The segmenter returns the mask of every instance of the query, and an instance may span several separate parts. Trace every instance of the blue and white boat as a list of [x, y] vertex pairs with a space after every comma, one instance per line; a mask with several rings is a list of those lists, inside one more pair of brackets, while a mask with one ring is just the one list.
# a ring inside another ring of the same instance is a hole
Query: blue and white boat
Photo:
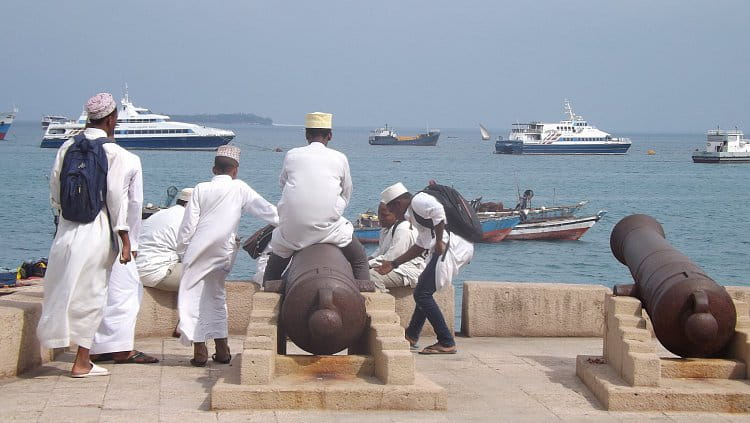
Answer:
[[[131, 102], [126, 91], [121, 103], [121, 108], [118, 112], [118, 118], [115, 130], [115, 140], [122, 147], [128, 149], [181, 150], [216, 150], [219, 146], [227, 144], [235, 137], [234, 131], [212, 128], [189, 123], [171, 121], [169, 116], [156, 114], [145, 108], [137, 107]], [[84, 130], [87, 119], [85, 110], [76, 122], [50, 122], [44, 134], [40, 147], [45, 148], [58, 148], [66, 141]]]
[[574, 113], [569, 101], [565, 99], [564, 108], [569, 119], [554, 123], [533, 122], [522, 124], [514, 124], [508, 139], [498, 139], [495, 144], [495, 154], [527, 154], [531, 155], [550, 154], [626, 154], [631, 145], [630, 138], [613, 137], [608, 133], [589, 125], [582, 117]]
[[12, 112], [0, 112], [0, 140], [4, 140], [7, 133], [8, 133], [13, 122], [16, 116], [17, 110], [15, 107]]

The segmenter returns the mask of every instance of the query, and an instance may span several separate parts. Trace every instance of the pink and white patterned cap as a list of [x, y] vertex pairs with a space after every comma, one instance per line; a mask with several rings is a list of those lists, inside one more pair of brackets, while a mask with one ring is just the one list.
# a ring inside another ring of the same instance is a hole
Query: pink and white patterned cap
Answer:
[[111, 94], [107, 93], [98, 93], [87, 101], [85, 107], [89, 120], [95, 120], [103, 118], [110, 114], [116, 107], [116, 103]]
[[222, 156], [234, 159], [239, 165], [240, 159], [240, 155], [241, 151], [239, 147], [232, 145], [223, 145], [218, 147], [216, 155], [218, 157]]

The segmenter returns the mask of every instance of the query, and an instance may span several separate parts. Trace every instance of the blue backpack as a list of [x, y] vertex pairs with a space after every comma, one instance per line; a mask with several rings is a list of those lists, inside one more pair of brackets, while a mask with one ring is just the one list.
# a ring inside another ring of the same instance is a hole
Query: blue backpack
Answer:
[[108, 162], [106, 154], [103, 148], [103, 143], [107, 142], [107, 138], [101, 138], [94, 140], [88, 140], [82, 135], [77, 135], [64, 156], [60, 178], [60, 202], [63, 216], [66, 220], [82, 223], [91, 223], [106, 204]]

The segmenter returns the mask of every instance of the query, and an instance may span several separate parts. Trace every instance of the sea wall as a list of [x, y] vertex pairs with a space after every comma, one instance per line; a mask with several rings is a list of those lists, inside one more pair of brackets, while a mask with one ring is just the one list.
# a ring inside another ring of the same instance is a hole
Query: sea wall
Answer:
[[0, 378], [14, 376], [35, 368], [53, 359], [54, 351], [41, 347], [36, 335], [36, 330], [41, 314], [42, 307], [43, 291], [41, 286], [14, 288], [14, 294], [0, 296]]

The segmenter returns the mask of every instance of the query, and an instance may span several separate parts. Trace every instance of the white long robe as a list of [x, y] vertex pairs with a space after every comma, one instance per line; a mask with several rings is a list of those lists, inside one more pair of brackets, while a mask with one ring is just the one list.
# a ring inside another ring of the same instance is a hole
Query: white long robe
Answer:
[[[418, 233], [416, 227], [407, 221], [402, 221], [397, 224], [396, 228], [392, 227], [381, 229], [378, 248], [373, 254], [373, 259], [370, 260], [370, 265], [375, 266], [384, 261], [392, 261], [402, 255], [415, 244]], [[424, 269], [425, 264], [423, 256], [419, 256], [414, 259], [402, 264], [397, 268], [392, 271], [402, 276], [405, 286], [416, 287], [419, 276]], [[371, 272], [371, 280], [374, 275]]]
[[177, 234], [185, 212], [185, 207], [181, 205], [175, 205], [165, 210], [159, 211], [144, 221], [139, 238], [139, 253], [135, 260], [141, 280], [144, 286], [155, 287], [168, 275], [170, 267], [180, 261], [177, 252]]
[[[438, 259], [436, 265], [436, 290], [440, 290], [452, 283], [453, 278], [457, 275], [461, 268], [470, 262], [473, 257], [474, 245], [458, 235], [444, 230], [443, 239], [448, 248], [446, 254]], [[411, 222], [419, 232], [415, 243], [421, 247], [429, 250], [429, 254], [425, 259], [425, 263], [429, 263], [434, 252], [435, 239], [431, 229], [423, 226], [418, 223], [413, 215], [415, 213], [424, 218], [432, 220], [433, 226], [446, 221], [445, 211], [441, 203], [431, 195], [424, 193], [417, 193], [412, 199], [410, 207], [404, 217]]]
[[225, 175], [217, 175], [209, 182], [200, 183], [195, 187], [178, 232], [177, 253], [181, 256], [184, 267], [178, 294], [179, 328], [182, 343], [188, 345], [192, 342], [204, 342], [208, 339], [226, 338], [228, 334], [225, 289], [225, 280], [232, 267], [239, 245], [237, 230], [242, 213], [249, 213], [273, 225], [278, 225], [277, 209], [245, 183]]
[[348, 161], [344, 154], [329, 148], [319, 142], [312, 142], [308, 146], [291, 149], [285, 156], [280, 179], [282, 194], [278, 204], [279, 226], [274, 230], [270, 244], [274, 253], [287, 259], [296, 251], [317, 243], [330, 243], [342, 248], [352, 242], [353, 226], [343, 215], [352, 193], [352, 183]]
[[[101, 323], [95, 335], [91, 350], [91, 354], [100, 354], [110, 352], [129, 351], [133, 350], [135, 331], [135, 325], [143, 294], [143, 288], [140, 282], [135, 260], [132, 260], [126, 264], [122, 264], [116, 259], [112, 267], [107, 295], [107, 302], [105, 306]], [[130, 229], [131, 251], [139, 251], [138, 240], [142, 221], [143, 187], [141, 162], [137, 155], [127, 152], [129, 166], [125, 177], [128, 200], [127, 222]]]
[[[43, 310], [37, 329], [37, 335], [44, 348], [62, 348], [74, 343], [85, 348], [90, 348], [95, 333], [99, 325], [106, 300], [107, 284], [110, 270], [118, 252], [112, 248], [112, 237], [117, 238], [117, 231], [129, 229], [126, 219], [127, 213], [127, 191], [124, 186], [127, 167], [126, 150], [114, 143], [105, 143], [104, 148], [108, 160], [107, 191], [106, 201], [110, 218], [104, 208], [91, 223], [71, 222], [60, 216], [57, 232], [52, 244], [45, 278]], [[58, 150], [50, 176], [50, 200], [53, 210], [60, 215], [60, 173], [64, 156], [73, 140], [64, 143]], [[88, 128], [83, 132], [87, 139], [95, 139], [107, 136], [104, 131], [94, 128]]]

